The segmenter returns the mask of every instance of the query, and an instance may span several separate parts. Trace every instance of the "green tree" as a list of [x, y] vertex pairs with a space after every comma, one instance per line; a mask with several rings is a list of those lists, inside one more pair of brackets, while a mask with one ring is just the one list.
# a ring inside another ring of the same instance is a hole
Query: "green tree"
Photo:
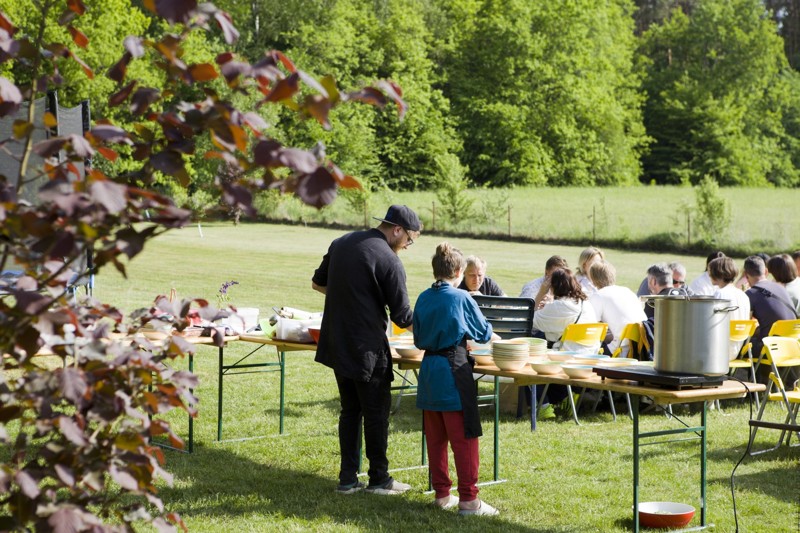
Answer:
[[645, 140], [640, 114], [641, 98], [638, 92], [638, 78], [633, 72], [634, 37], [629, 2], [619, 1], [600, 4], [586, 0], [566, 3], [532, 2], [521, 0], [487, 0], [475, 15], [475, 23], [455, 45], [446, 72], [446, 95], [451, 98], [464, 142], [464, 163], [469, 166], [474, 182], [496, 186], [513, 185], [582, 185], [635, 183], [640, 173], [638, 158]]
[[677, 10], [661, 25], [652, 26], [642, 37], [642, 55], [645, 80], [644, 87], [648, 95], [644, 116], [648, 134], [654, 139], [651, 151], [644, 159], [645, 179], [663, 183], [698, 183], [703, 176], [709, 175], [722, 185], [762, 186], [769, 183], [791, 185], [798, 183], [798, 170], [795, 162], [797, 98], [792, 95], [796, 74], [789, 70], [774, 23], [767, 17], [762, 3], [757, 0], [707, 0], [698, 4], [689, 17]]

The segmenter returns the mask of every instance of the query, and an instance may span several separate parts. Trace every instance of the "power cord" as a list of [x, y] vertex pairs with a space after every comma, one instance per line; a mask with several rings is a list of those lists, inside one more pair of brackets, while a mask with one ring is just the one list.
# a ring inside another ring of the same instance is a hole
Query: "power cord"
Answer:
[[[735, 493], [735, 474], [738, 467], [739, 467], [750, 452], [753, 436], [754, 427], [749, 424], [749, 429], [748, 444], [742, 456], [736, 464], [733, 469], [730, 480], [733, 509], [735, 524], [735, 529], [736, 533], [739, 533], [739, 527]], [[746, 382], [743, 381], [731, 375], [730, 378], [742, 384], [746, 390], [749, 402], [750, 416], [751, 421], [753, 418], [753, 403], [752, 396]]]

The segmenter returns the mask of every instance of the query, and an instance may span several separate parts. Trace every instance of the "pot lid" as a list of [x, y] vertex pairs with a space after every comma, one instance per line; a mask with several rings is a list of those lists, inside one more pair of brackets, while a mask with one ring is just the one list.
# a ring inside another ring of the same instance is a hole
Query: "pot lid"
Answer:
[[646, 295], [640, 296], [640, 300], [644, 301], [655, 300], [679, 300], [701, 302], [725, 302], [730, 301], [729, 299], [719, 298], [709, 295], [696, 295], [674, 294], [660, 294], [658, 295]]

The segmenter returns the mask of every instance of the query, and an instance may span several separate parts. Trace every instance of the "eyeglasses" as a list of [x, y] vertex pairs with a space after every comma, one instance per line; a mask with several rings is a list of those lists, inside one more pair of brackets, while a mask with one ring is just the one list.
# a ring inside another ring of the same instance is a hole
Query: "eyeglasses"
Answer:
[[686, 281], [673, 279], [673, 285], [680, 286], [685, 286], [685, 282]]
[[406, 247], [410, 246], [414, 244], [414, 240], [411, 236], [407, 229], [403, 228], [407, 236], [408, 241], [407, 242]]

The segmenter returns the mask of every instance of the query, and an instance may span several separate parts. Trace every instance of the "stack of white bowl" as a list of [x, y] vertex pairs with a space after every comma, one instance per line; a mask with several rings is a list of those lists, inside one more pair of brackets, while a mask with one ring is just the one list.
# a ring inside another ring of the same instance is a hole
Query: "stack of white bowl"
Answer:
[[527, 341], [518, 339], [498, 340], [492, 343], [492, 357], [495, 364], [499, 369], [503, 370], [514, 371], [522, 369], [528, 362], [530, 349]]

